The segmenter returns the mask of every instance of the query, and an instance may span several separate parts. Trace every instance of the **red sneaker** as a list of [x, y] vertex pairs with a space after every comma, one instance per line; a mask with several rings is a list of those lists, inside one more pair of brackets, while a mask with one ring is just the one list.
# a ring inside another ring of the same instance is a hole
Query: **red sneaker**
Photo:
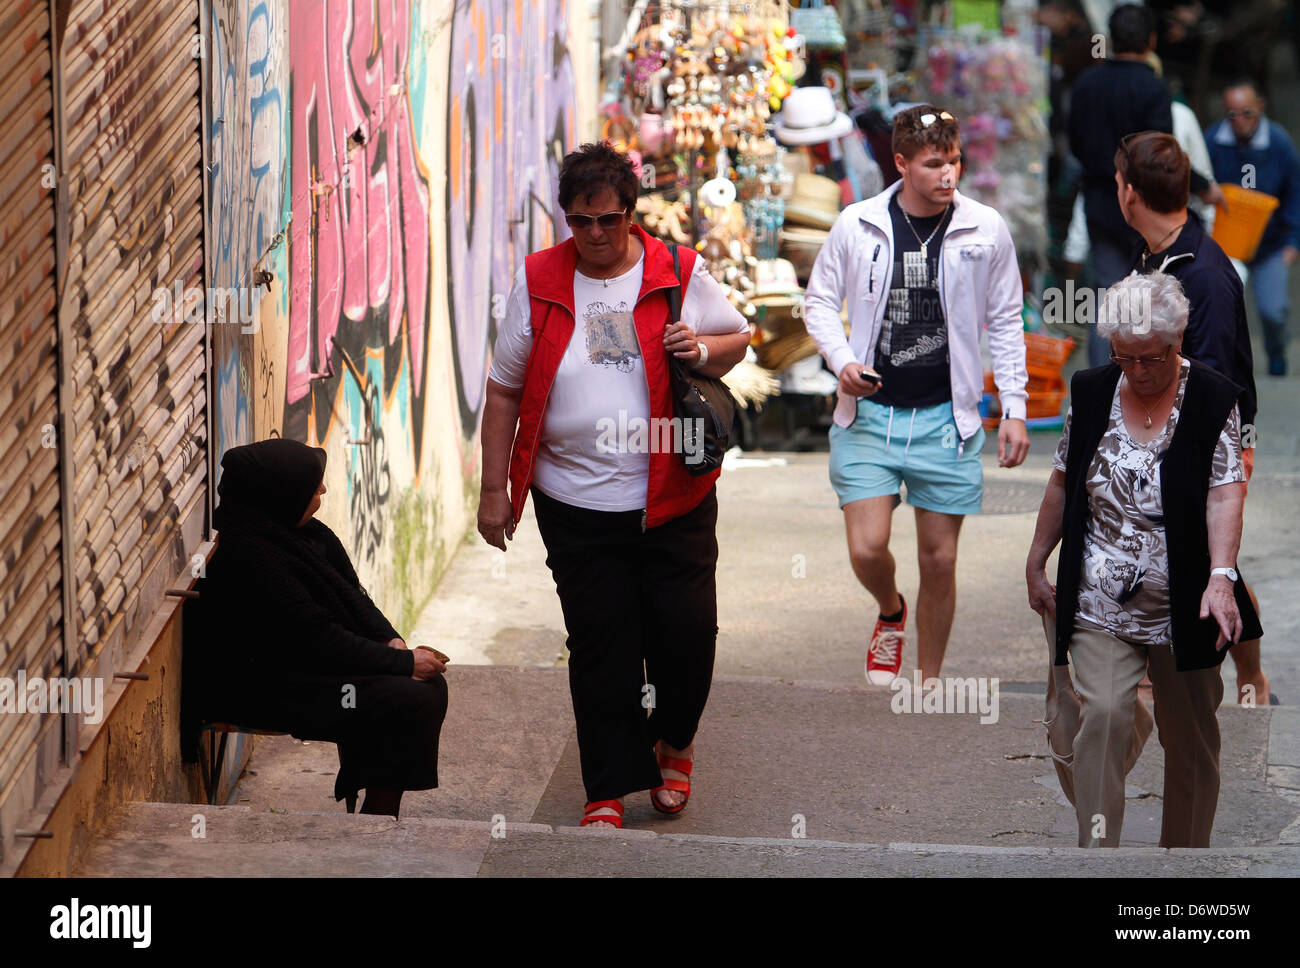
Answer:
[[865, 665], [865, 676], [870, 683], [878, 685], [889, 685], [897, 676], [901, 666], [903, 649], [906, 643], [905, 628], [907, 617], [907, 609], [905, 601], [900, 593], [899, 598], [903, 605], [903, 615], [901, 621], [894, 623], [878, 619], [867, 653]]

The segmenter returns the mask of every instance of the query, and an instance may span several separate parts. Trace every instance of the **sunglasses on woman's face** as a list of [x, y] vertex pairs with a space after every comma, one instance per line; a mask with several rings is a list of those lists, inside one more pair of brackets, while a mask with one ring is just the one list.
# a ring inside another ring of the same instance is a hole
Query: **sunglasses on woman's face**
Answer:
[[590, 215], [565, 213], [565, 221], [572, 229], [589, 230], [597, 223], [605, 231], [611, 231], [619, 228], [626, 217], [626, 211], [615, 211], [594, 216]]

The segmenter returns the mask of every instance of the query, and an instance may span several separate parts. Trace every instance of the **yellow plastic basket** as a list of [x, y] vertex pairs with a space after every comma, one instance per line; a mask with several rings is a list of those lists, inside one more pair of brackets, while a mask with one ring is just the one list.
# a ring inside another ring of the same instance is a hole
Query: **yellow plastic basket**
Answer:
[[1248, 263], [1253, 259], [1273, 211], [1279, 206], [1279, 199], [1262, 192], [1227, 183], [1221, 185], [1228, 205], [1228, 211], [1217, 210], [1212, 236], [1228, 256]]

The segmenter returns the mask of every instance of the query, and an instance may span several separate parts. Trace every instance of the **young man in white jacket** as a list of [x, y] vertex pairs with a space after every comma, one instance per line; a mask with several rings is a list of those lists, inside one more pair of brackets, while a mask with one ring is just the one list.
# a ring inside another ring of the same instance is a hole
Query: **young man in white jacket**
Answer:
[[[904, 482], [916, 515], [920, 580], [916, 611], [919, 667], [924, 679], [939, 676], [955, 609], [955, 566], [958, 537], [964, 515], [980, 511], [982, 488], [980, 453], [984, 440], [978, 409], [984, 388], [979, 337], [986, 327], [1003, 414], [998, 434], [999, 466], [1012, 467], [1022, 463], [1030, 447], [1025, 425], [1027, 376], [1022, 323], [1022, 287], [1013, 242], [998, 212], [957, 192], [961, 154], [959, 127], [954, 116], [928, 104], [907, 109], [896, 116], [893, 136], [894, 162], [903, 179], [879, 195], [848, 207], [838, 217], [816, 261], [805, 294], [805, 324], [839, 383], [839, 398], [830, 435], [830, 478], [844, 513], [852, 568], [877, 603], [880, 614], [867, 653], [865, 674], [870, 682], [888, 685], [901, 669], [908, 609], [895, 585], [895, 561], [889, 550], [892, 514]], [[846, 339], [840, 313], [847, 299], [850, 329]]]

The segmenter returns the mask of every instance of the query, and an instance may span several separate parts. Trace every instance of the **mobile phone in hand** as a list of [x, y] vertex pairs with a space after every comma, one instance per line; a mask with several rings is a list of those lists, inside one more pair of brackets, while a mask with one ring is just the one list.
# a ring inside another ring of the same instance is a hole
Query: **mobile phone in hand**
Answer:
[[881, 377], [877, 374], [866, 370], [862, 370], [859, 375], [861, 379], [874, 385], [880, 385], [881, 381]]

